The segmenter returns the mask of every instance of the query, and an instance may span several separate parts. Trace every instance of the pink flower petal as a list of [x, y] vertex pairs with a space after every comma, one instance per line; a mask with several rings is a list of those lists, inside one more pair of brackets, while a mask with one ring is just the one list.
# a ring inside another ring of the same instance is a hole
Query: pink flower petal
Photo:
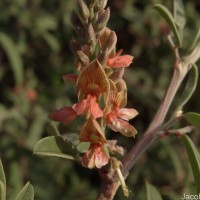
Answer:
[[89, 101], [89, 107], [88, 112], [91, 113], [91, 114], [93, 117], [95, 119], [103, 116], [103, 113], [100, 107], [99, 106], [99, 105], [96, 101], [96, 97], [91, 97]]
[[118, 117], [124, 120], [128, 120], [127, 121], [133, 118], [138, 115], [138, 112], [134, 109], [124, 108], [120, 108], [122, 109], [119, 109], [117, 113], [117, 117]]
[[135, 136], [137, 132], [135, 128], [127, 122], [123, 120], [119, 119], [115, 116], [113, 116], [109, 118], [108, 125], [112, 130], [116, 132], [120, 132], [123, 135], [127, 137], [133, 137]]
[[107, 65], [112, 68], [128, 67], [132, 62], [133, 58], [133, 56], [127, 55], [120, 56], [120, 55], [122, 52], [122, 50], [119, 50], [113, 58], [109, 58], [107, 62]]
[[109, 161], [109, 159], [106, 154], [102, 151], [100, 152], [95, 154], [95, 166], [100, 169], [101, 167], [106, 165]]
[[86, 112], [86, 111], [88, 104], [88, 100], [86, 99], [84, 99], [79, 102], [73, 105], [72, 108], [76, 111], [77, 115], [81, 115]]
[[91, 169], [95, 167], [95, 158], [94, 151], [93, 150], [89, 150], [83, 155], [82, 160], [82, 164], [83, 166]]
[[76, 118], [77, 116], [76, 112], [70, 107], [64, 107], [62, 108], [57, 110], [53, 112], [49, 115], [49, 118], [55, 121], [61, 122], [65, 124], [67, 124]]
[[94, 168], [96, 166], [98, 168], [100, 168], [105, 165], [109, 162], [109, 158], [104, 152], [102, 148], [102, 145], [100, 144], [91, 144], [90, 149], [83, 155], [82, 160], [82, 165], [85, 167], [90, 168]]

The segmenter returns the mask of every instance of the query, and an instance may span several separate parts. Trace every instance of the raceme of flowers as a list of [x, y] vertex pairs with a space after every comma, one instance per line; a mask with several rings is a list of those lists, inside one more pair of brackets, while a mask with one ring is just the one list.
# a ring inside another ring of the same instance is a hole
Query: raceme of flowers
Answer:
[[[80, 116], [84, 116], [85, 121], [79, 135], [79, 139], [80, 143], [85, 142], [89, 142], [89, 147], [86, 152], [81, 157], [82, 166], [89, 168], [100, 168], [109, 163], [112, 152], [111, 142], [107, 140], [105, 131], [107, 126], [115, 132], [118, 132], [127, 137], [134, 137], [137, 132], [136, 130], [128, 121], [136, 116], [138, 113], [134, 108], [126, 108], [127, 100], [127, 89], [126, 84], [123, 78], [125, 68], [131, 65], [133, 58], [131, 55], [123, 55], [122, 50], [116, 51], [116, 47], [117, 37], [115, 32], [106, 27], [110, 13], [109, 8], [105, 9], [107, 1], [103, 0], [90, 1], [90, 5], [81, 0], [80, 0], [78, 6], [79, 6], [78, 13], [74, 12], [72, 14], [72, 23], [76, 32], [75, 36], [71, 42], [71, 48], [75, 58], [75, 66], [77, 73], [75, 74], [68, 74], [63, 77], [66, 82], [69, 81], [73, 82], [76, 86], [77, 102], [70, 106], [66, 106], [55, 111], [49, 115], [50, 119], [60, 122], [66, 125]], [[89, 8], [87, 7], [93, 8], [93, 12]]]

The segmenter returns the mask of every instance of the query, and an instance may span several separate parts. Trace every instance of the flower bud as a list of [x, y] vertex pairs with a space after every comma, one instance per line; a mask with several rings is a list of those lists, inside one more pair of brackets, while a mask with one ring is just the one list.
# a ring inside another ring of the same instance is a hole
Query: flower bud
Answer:
[[122, 79], [122, 78], [124, 74], [124, 68], [122, 67], [123, 68], [119, 68], [114, 71], [109, 78], [116, 83], [117, 82]]
[[108, 0], [98, 0], [95, 6], [95, 8], [97, 11], [101, 11], [106, 7], [107, 3]]
[[108, 53], [108, 49], [104, 49], [106, 50], [100, 52], [98, 56], [98, 60], [101, 64], [102, 66], [106, 66], [106, 65], [108, 58], [109, 54]]
[[104, 28], [105, 28], [110, 17], [110, 10], [108, 7], [106, 10], [102, 12], [102, 13], [98, 18], [96, 22], [94, 24], [94, 28], [96, 32], [98, 32], [102, 30]]
[[87, 65], [89, 62], [89, 57], [83, 52], [81, 47], [78, 42], [74, 39], [72, 39], [70, 45], [71, 49], [73, 53], [82, 64]]
[[115, 48], [117, 40], [117, 37], [114, 31], [112, 31], [108, 37], [104, 44], [104, 46], [102, 46], [103, 51], [105, 51], [107, 48], [108, 50], [109, 55], [114, 48]]
[[94, 29], [91, 23], [90, 23], [88, 27], [88, 36], [89, 38], [88, 39], [90, 44], [94, 45], [96, 41], [96, 37], [95, 34]]
[[90, 15], [90, 12], [87, 6], [83, 0], [78, 0], [78, 7], [80, 16], [85, 20], [89, 20], [88, 19]]
[[71, 21], [75, 30], [79, 36], [84, 37], [85, 37], [86, 29], [80, 19], [78, 15], [73, 11], [71, 17]]

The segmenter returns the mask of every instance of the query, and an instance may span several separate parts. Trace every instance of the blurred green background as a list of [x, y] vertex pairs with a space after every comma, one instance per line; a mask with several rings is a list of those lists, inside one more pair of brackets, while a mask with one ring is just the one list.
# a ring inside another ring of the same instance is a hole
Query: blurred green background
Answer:
[[[100, 183], [96, 170], [86, 169], [68, 160], [47, 157], [43, 158], [32, 155], [34, 144], [42, 138], [51, 134], [48, 130], [49, 124], [55, 124], [48, 119], [48, 114], [54, 110], [63, 106], [72, 104], [76, 101], [75, 86], [63, 82], [62, 75], [74, 72], [73, 63], [74, 58], [70, 50], [69, 44], [73, 34], [70, 18], [71, 11], [76, 7], [76, 1], [68, 0], [36, 0], [32, 1], [26, 0], [0, 0], [0, 138], [0, 154], [4, 167], [7, 179], [7, 197], [12, 200], [28, 179], [34, 187], [36, 200], [92, 200], [96, 197]], [[125, 53], [135, 56], [134, 63], [126, 70], [125, 77], [128, 87], [128, 107], [134, 107], [140, 112], [139, 116], [130, 122], [138, 129], [138, 134], [135, 140], [125, 138], [115, 133], [109, 133], [109, 139], [119, 139], [119, 144], [124, 146], [128, 149], [135, 144], [150, 122], [163, 96], [172, 74], [173, 54], [166, 40], [169, 29], [165, 22], [153, 8], [154, 3], [162, 3], [172, 10], [172, 1], [157, 0], [113, 0], [107, 2], [111, 9], [111, 18], [108, 26], [115, 31], [118, 37], [118, 49], [123, 48]], [[127, 184], [132, 192], [129, 198], [124, 198], [120, 188], [117, 194], [115, 200], [130, 199], [142, 200], [146, 199], [145, 188], [145, 180], [156, 186], [161, 193], [164, 200], [177, 200], [185, 193], [191, 194], [194, 190], [193, 178], [184, 145], [181, 139], [174, 136], [158, 141], [153, 145], [132, 170], [127, 180]], [[184, 37], [182, 55], [187, 50], [200, 26], [200, 0], [184, 0], [187, 21]], [[200, 82], [192, 98], [185, 108], [185, 111], [191, 111], [200, 112], [199, 100]], [[64, 134], [76, 132], [78, 120], [76, 120], [66, 127], [58, 125], [59, 130]], [[198, 131], [194, 131], [191, 136], [195, 144], [200, 148], [200, 135]], [[181, 122], [177, 127], [187, 123]]]

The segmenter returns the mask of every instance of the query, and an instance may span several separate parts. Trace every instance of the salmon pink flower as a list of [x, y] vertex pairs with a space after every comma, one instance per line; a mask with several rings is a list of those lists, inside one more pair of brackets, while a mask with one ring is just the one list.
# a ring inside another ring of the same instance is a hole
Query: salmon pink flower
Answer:
[[93, 143], [95, 144], [91, 144], [89, 150], [83, 155], [82, 160], [82, 164], [83, 166], [91, 169], [95, 167], [100, 168], [103, 166], [105, 166], [109, 161], [109, 156], [105, 148], [106, 148], [105, 145], [97, 144]]
[[95, 119], [103, 116], [103, 113], [99, 106], [99, 105], [96, 101], [96, 96], [95, 96], [88, 94], [86, 98], [87, 99], [84, 99], [77, 103], [72, 106], [72, 108], [73, 108], [75, 112], [76, 110], [77, 115], [81, 115], [85, 113], [88, 115], [86, 116], [90, 116], [90, 115]]
[[105, 165], [109, 162], [109, 156], [107, 152], [108, 151], [106, 146], [104, 145], [107, 144], [107, 141], [103, 132], [100, 126], [97, 121], [91, 118], [89, 119], [88, 119], [82, 130], [80, 134], [80, 138], [79, 138], [81, 142], [90, 142], [90, 146], [88, 151], [83, 155], [82, 160], [82, 165], [89, 168], [94, 168], [95, 166], [98, 168], [100, 168]]
[[61, 122], [65, 124], [66, 124], [70, 122], [78, 116], [81, 115], [86, 114], [88, 119], [91, 116], [95, 119], [103, 116], [103, 113], [97, 101], [98, 101], [98, 97], [102, 94], [108, 92], [109, 88], [109, 82], [104, 71], [98, 62], [99, 61], [93, 61], [89, 66], [84, 69], [78, 77], [77, 80], [77, 86], [79, 98], [79, 102], [75, 104], [71, 107], [65, 107], [55, 111], [48, 116], [53, 120]]
[[79, 76], [77, 80], [77, 87], [79, 99], [81, 99], [80, 102], [74, 105], [73, 108], [77, 113], [78, 114], [80, 114], [87, 110], [87, 114], [89, 118], [91, 114], [95, 120], [96, 118], [104, 116], [103, 115], [103, 113], [99, 106], [98, 102], [98, 97], [102, 94], [108, 92], [109, 88], [109, 82], [104, 71], [96, 59], [95, 61], [90, 64], [87, 68], [85, 68]]
[[118, 51], [115, 56], [108, 59], [107, 62], [107, 66], [111, 67], [112, 68], [116, 68], [127, 67], [132, 63], [133, 57], [134, 56], [126, 55], [120, 56], [120, 54], [121, 54], [123, 50], [122, 49]]
[[126, 104], [126, 98], [124, 93], [122, 90], [121, 92], [111, 91], [109, 96], [108, 103], [108, 104], [105, 110], [105, 121], [106, 123], [113, 131], [118, 132], [119, 132], [125, 136], [130, 137], [135, 136], [135, 135], [137, 132], [135, 128], [126, 121], [128, 121], [136, 116], [138, 113], [135, 109], [127, 108], [123, 108]]

